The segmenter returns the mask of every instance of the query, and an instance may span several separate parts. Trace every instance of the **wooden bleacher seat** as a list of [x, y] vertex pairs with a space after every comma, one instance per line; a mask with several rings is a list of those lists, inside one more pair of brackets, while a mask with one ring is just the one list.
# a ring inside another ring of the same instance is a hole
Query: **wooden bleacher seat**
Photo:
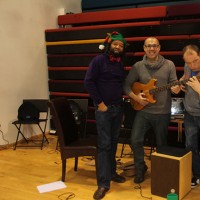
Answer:
[[185, 0], [177, 1], [172, 1], [168, 0], [162, 1], [164, 0], [151, 0], [153, 1], [147, 0], [114, 0], [116, 1], [111, 0], [107, 0], [95, 1], [95, 2], [92, 0], [82, 0], [82, 10], [83, 12], [87, 12], [103, 10], [104, 10], [123, 9], [129, 7], [144, 7], [155, 6], [181, 4], [187, 3], [189, 2]]
[[89, 25], [94, 24], [99, 24], [115, 22], [128, 20], [128, 21], [142, 19], [146, 19], [158, 18], [162, 18], [166, 17], [167, 13], [167, 7], [165, 6], [160, 6], [156, 7], [140, 8], [120, 9], [121, 10], [103, 11], [96, 12], [80, 13], [76, 14], [60, 15], [58, 17], [58, 24], [59, 26], [68, 25], [76, 25], [80, 26], [89, 23]]
[[[199, 15], [200, 17], [200, 11], [199, 13], [200, 7], [200, 3], [186, 3], [188, 4], [172, 5], [167, 7], [168, 18], [169, 17], [179, 17], [192, 16]], [[195, 2], [194, 0], [193, 2]]]
[[77, 93], [87, 93], [87, 91], [85, 89], [84, 85], [83, 80], [49, 80], [49, 91], [61, 92], [59, 91], [67, 92], [71, 93], [71, 92], [75, 93], [79, 92]]

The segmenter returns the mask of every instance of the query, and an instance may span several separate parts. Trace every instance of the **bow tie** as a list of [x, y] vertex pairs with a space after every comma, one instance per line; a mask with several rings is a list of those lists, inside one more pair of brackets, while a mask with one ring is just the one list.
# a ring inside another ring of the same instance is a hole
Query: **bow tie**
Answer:
[[119, 57], [115, 57], [111, 55], [109, 55], [109, 60], [112, 62], [120, 62], [121, 60], [121, 58]]

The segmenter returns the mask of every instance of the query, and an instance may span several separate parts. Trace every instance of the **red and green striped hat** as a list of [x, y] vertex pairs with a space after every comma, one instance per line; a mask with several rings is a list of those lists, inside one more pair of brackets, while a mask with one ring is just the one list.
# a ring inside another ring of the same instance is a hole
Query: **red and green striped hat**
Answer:
[[122, 35], [123, 34], [121, 34], [116, 31], [115, 31], [111, 33], [107, 33], [107, 36], [104, 41], [100, 46], [99, 44], [99, 49], [103, 50], [107, 44], [115, 40], [118, 40], [123, 42], [125, 47], [127, 43], [126, 41]]

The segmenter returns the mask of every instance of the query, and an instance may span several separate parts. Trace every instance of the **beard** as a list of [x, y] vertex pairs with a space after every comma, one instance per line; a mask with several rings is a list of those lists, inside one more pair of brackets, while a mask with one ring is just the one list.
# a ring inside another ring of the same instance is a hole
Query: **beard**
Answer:
[[117, 58], [118, 57], [122, 57], [123, 53], [123, 52], [116, 51], [115, 49], [110, 49], [109, 54], [112, 55], [112, 56]]

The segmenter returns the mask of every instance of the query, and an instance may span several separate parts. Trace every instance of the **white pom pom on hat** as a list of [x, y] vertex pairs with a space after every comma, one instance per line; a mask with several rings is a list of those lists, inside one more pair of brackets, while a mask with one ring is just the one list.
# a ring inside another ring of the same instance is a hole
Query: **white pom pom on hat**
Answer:
[[104, 44], [100, 44], [102, 45], [99, 45], [99, 49], [101, 50], [105, 49], [105, 45]]

